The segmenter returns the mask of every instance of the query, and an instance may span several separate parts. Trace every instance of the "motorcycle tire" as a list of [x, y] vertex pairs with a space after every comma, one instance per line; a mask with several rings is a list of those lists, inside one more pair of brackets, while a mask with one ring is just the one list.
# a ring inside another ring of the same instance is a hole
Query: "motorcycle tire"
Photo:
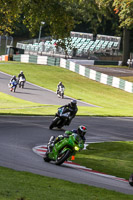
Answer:
[[50, 126], [49, 125], [49, 129], [52, 129], [57, 126], [57, 122], [61, 119], [57, 118], [55, 118], [52, 122]]
[[24, 88], [24, 82], [22, 82], [21, 85], [22, 88]]
[[13, 91], [15, 93], [16, 88], [14, 88]]
[[57, 159], [55, 163], [56, 165], [60, 165], [66, 161], [69, 157], [71, 153], [71, 152], [72, 151], [68, 150], [61, 155], [59, 153], [59, 157], [58, 155]]
[[133, 188], [133, 174], [131, 174], [129, 180], [130, 187], [131, 185]]
[[44, 158], [43, 158], [45, 162], [50, 162], [51, 160], [49, 158], [47, 153], [46, 153]]

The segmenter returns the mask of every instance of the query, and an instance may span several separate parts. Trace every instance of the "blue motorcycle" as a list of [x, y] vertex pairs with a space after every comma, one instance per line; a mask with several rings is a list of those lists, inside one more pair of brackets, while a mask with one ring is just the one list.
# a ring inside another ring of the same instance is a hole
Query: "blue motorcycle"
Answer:
[[10, 82], [9, 86], [11, 93], [12, 91], [15, 92], [16, 91], [17, 83], [18, 85], [17, 81], [14, 80]]

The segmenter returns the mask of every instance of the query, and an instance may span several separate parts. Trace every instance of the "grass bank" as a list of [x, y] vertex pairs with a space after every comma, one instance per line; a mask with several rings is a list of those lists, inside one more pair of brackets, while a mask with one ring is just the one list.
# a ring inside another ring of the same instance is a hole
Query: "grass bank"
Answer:
[[75, 160], [78, 164], [85, 166], [101, 172], [116, 176], [122, 178], [124, 178], [128, 180], [132, 172], [133, 174], [133, 158], [132, 154], [133, 150], [133, 142], [131, 141], [129, 142], [122, 141], [118, 142], [111, 142], [95, 143], [90, 143], [86, 150], [76, 155]]
[[[9, 62], [2, 64], [1, 61], [0, 67], [0, 71], [2, 71], [13, 75], [17, 75], [22, 69], [25, 74], [28, 81], [54, 91], [56, 91], [56, 88], [59, 81], [62, 81], [66, 88], [65, 93], [68, 96], [96, 105], [101, 107], [79, 107], [78, 115], [101, 116], [133, 116], [133, 111], [132, 113], [133, 105], [133, 94], [128, 93], [119, 89], [117, 89], [107, 85], [101, 84], [95, 81], [90, 80], [87, 78], [65, 69], [55, 66], [48, 66], [33, 64], [29, 64], [13, 62]], [[30, 111], [25, 108], [24, 110], [20, 109], [4, 110], [0, 110], [1, 113], [8, 113], [19, 114], [19, 110], [23, 114], [28, 114]], [[31, 113], [39, 115], [47, 114], [46, 107], [41, 106], [41, 111], [38, 107], [31, 109]], [[53, 114], [55, 113], [57, 107], [49, 107], [49, 114]], [[16, 105], [17, 107], [17, 102]], [[53, 113], [52, 112], [53, 109]]]
[[52, 200], [50, 199], [59, 200], [70, 200], [71, 198], [74, 200], [80, 199], [83, 200], [103, 200], [107, 199], [112, 200], [126, 200], [124, 199], [130, 200], [132, 199], [132, 195], [128, 195], [116, 192], [90, 186], [82, 184], [78, 184], [67, 181], [51, 178], [46, 177], [33, 174], [26, 172], [19, 172], [9, 169], [1, 167], [0, 168], [0, 200]]
[[31, 102], [27, 101], [17, 98], [14, 97], [0, 92], [0, 114], [7, 115], [5, 114], [12, 115], [52, 115], [58, 110], [56, 109], [60, 106], [51, 105], [47, 105], [36, 103]]

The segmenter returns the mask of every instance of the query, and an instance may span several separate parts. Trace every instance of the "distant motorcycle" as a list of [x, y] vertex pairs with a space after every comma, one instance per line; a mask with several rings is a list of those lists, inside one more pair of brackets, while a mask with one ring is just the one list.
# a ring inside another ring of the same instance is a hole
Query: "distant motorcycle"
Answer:
[[129, 182], [130, 186], [132, 186], [133, 188], [133, 173], [132, 173], [129, 178]]
[[65, 88], [60, 86], [59, 89], [58, 93], [58, 97], [61, 97], [63, 100], [64, 96], [64, 92]]
[[19, 79], [19, 88], [24, 88], [25, 80], [25, 78], [21, 77]]
[[56, 114], [55, 113], [55, 117], [49, 127], [49, 129], [53, 129], [55, 127], [60, 128], [64, 126], [65, 125], [67, 125], [68, 120], [69, 122], [69, 117], [71, 112], [67, 109], [67, 111], [65, 107], [61, 107], [63, 108], [58, 108], [58, 110]]
[[18, 85], [17, 81], [14, 80], [10, 82], [11, 83], [7, 85], [9, 86], [11, 93], [12, 91], [15, 92], [16, 91], [17, 83]]
[[44, 157], [44, 161], [46, 162], [55, 161], [56, 166], [57, 165], [61, 165], [64, 162], [70, 157], [76, 154], [76, 153], [84, 148], [84, 144], [82, 139], [80, 138], [78, 134], [74, 133], [68, 137], [63, 137], [65, 138], [55, 144], [54, 145], [52, 150], [50, 152], [50, 145], [51, 145], [53, 141], [52, 142], [51, 137], [48, 144], [48, 149]]

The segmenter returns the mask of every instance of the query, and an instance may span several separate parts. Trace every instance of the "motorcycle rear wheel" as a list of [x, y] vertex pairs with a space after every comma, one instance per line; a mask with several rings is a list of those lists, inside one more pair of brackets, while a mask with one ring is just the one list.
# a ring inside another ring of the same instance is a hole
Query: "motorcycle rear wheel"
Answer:
[[72, 151], [68, 150], [61, 155], [59, 154], [55, 163], [56, 165], [60, 165], [66, 161], [69, 157], [71, 153], [71, 152]]

